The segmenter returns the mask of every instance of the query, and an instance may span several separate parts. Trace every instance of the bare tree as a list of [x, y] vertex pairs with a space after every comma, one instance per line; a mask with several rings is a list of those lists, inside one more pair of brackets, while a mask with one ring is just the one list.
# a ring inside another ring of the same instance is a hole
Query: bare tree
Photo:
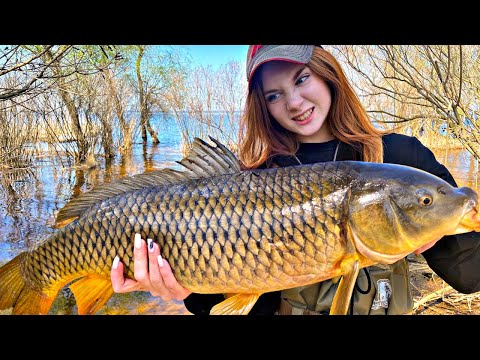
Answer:
[[[63, 102], [67, 109], [70, 119], [73, 132], [77, 146], [77, 151], [75, 161], [80, 164], [85, 162], [87, 158], [88, 147], [87, 140], [80, 122], [79, 111], [75, 103], [75, 99], [71, 94], [68, 89], [65, 72], [62, 64], [56, 62], [51, 68], [54, 77], [57, 78], [57, 86], [59, 94]], [[49, 62], [52, 62], [53, 58], [53, 54], [49, 49], [45, 49], [43, 57]]]
[[156, 130], [151, 126], [150, 120], [155, 113], [159, 111], [165, 112], [170, 110], [165, 100], [171, 91], [175, 91], [175, 87], [182, 87], [181, 83], [174, 82], [183, 76], [178, 75], [187, 73], [188, 63], [188, 59], [181, 47], [161, 46], [162, 47], [144, 46], [136, 46], [137, 53], [135, 61], [136, 81], [134, 85], [138, 92], [139, 97], [141, 133], [144, 144], [147, 142], [147, 132], [151, 135], [153, 144], [158, 144], [159, 142]]
[[[75, 73], [86, 74], [90, 74], [103, 70], [98, 65], [90, 62], [91, 51], [86, 51], [87, 47], [83, 46], [65, 45], [9, 45], [0, 50], [0, 100], [5, 100], [12, 99], [21, 95], [29, 95], [36, 94], [50, 87], [55, 86], [56, 80], [62, 77], [68, 77]], [[72, 53], [72, 65], [68, 71], [58, 72], [52, 77], [50, 70], [53, 66], [70, 55]], [[109, 59], [116, 60], [120, 55], [116, 52], [115, 47], [107, 46], [108, 50], [111, 54]], [[12, 77], [17, 78], [16, 86], [12, 87], [11, 81], [9, 86], [5, 86], [4, 79]], [[98, 46], [98, 51], [106, 51], [103, 46]], [[110, 65], [105, 62], [104, 67]], [[97, 47], [91, 46], [90, 50]]]
[[157, 134], [152, 128], [150, 124], [151, 108], [151, 102], [150, 100], [151, 92], [146, 88], [142, 79], [141, 68], [141, 64], [143, 56], [145, 52], [145, 46], [137, 46], [138, 51], [137, 58], [135, 64], [136, 73], [138, 84], [139, 97], [140, 113], [140, 123], [142, 139], [145, 145], [147, 142], [147, 131], [149, 132], [152, 138], [152, 144], [158, 144], [159, 142]]
[[[230, 62], [215, 69], [211, 66], [199, 66], [192, 69], [184, 76], [183, 80], [179, 80], [179, 75], [177, 74], [176, 86], [170, 92], [166, 98], [180, 129], [183, 141], [187, 146], [183, 151], [188, 151], [188, 144], [196, 137], [207, 139], [207, 136], [211, 136], [228, 145], [234, 151], [238, 127], [238, 116], [246, 95], [246, 82], [243, 77], [242, 66], [237, 62]], [[180, 88], [178, 84], [183, 84]]]
[[11, 106], [7, 109], [0, 109], [0, 169], [10, 169], [27, 168], [32, 165], [33, 147], [25, 145], [35, 143], [37, 134], [35, 130], [36, 124], [31, 112], [27, 111], [21, 106], [16, 106]]
[[[6, 46], [0, 54], [0, 79], [4, 80], [8, 77], [14, 77], [18, 80], [17, 85], [13, 87], [9, 86], [5, 87], [4, 81], [0, 81], [0, 100], [9, 100], [21, 95], [25, 95], [36, 90], [41, 86], [39, 80], [43, 78], [46, 70], [67, 53], [71, 50], [72, 46], [67, 46], [59, 47], [55, 52], [54, 45], [47, 45], [43, 47], [41, 51], [31, 52], [20, 45], [15, 46]], [[47, 62], [43, 62], [42, 57], [46, 56], [47, 51], [51, 51], [51, 59]]]
[[354, 83], [368, 110], [378, 123], [392, 124], [406, 131], [416, 131], [419, 136], [429, 135], [438, 137], [442, 135], [447, 142], [457, 142], [467, 149], [475, 158], [480, 159], [480, 125], [478, 115], [478, 101], [480, 97], [479, 46], [447, 45], [426, 45], [420, 46], [400, 45], [362, 46], [337, 46], [333, 48], [354, 72]]
[[239, 119], [238, 117], [239, 111], [242, 108], [246, 98], [247, 85], [243, 69], [243, 64], [236, 61], [231, 61], [226, 64], [219, 67], [215, 74], [215, 85], [213, 89], [214, 96], [217, 109], [227, 114], [227, 122], [222, 127], [224, 131], [224, 135], [227, 139], [227, 143], [231, 147], [236, 148]]
[[[77, 148], [74, 154], [74, 159], [77, 164], [84, 164], [87, 160], [89, 150], [93, 145], [89, 141], [85, 128], [89, 120], [84, 112], [84, 122], [80, 115], [80, 108], [81, 98], [78, 85], [80, 78], [97, 73], [109, 65], [109, 62], [98, 63], [97, 58], [99, 52], [111, 54], [110, 61], [115, 61], [117, 57], [115, 47], [60, 45], [21, 45], [4, 48], [0, 54], [0, 58], [3, 62], [0, 72], [0, 100], [10, 100], [12, 104], [21, 104], [35, 112], [31, 105], [34, 97], [55, 88], [61, 98], [70, 118], [70, 125]], [[9, 104], [4, 102], [3, 109]]]

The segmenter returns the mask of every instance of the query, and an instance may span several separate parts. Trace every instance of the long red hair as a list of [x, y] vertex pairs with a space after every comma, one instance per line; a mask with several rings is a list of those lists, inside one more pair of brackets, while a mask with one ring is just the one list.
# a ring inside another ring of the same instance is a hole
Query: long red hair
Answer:
[[[351, 145], [361, 153], [364, 161], [377, 162], [383, 162], [383, 148], [381, 136], [387, 132], [376, 128], [371, 122], [365, 109], [356, 95], [337, 60], [327, 51], [319, 47], [315, 47], [312, 57], [307, 66], [318, 76], [326, 82], [331, 92], [332, 102], [324, 126], [329, 126], [333, 136], [343, 142]], [[294, 133], [284, 129], [269, 113], [262, 91], [261, 76], [261, 66], [252, 77], [243, 115], [240, 121], [239, 132], [239, 158], [244, 168], [255, 168], [266, 162], [271, 157], [278, 154], [293, 155], [298, 150], [299, 144]]]

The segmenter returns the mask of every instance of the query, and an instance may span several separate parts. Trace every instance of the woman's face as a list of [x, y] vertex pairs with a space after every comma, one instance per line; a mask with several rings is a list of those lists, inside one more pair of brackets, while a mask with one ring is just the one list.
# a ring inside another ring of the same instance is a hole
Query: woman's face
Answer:
[[262, 66], [261, 75], [263, 86], [263, 94], [269, 111], [281, 126], [297, 135], [299, 142], [324, 142], [334, 139], [328, 127], [323, 125], [331, 105], [331, 95], [326, 82], [317, 76], [305, 65], [292, 63], [284, 61], [270, 61]]

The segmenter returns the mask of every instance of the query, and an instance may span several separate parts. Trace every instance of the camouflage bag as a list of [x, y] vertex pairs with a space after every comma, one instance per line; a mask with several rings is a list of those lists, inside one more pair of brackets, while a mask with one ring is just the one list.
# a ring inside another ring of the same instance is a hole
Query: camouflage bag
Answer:
[[[348, 314], [361, 315], [389, 315], [410, 314], [413, 309], [413, 300], [411, 289], [409, 268], [406, 258], [389, 265], [374, 265], [360, 270], [353, 292]], [[339, 277], [334, 279], [311, 285], [299, 287], [282, 291], [282, 299], [278, 314], [307, 315], [313, 315], [328, 314], [333, 298], [338, 286]]]

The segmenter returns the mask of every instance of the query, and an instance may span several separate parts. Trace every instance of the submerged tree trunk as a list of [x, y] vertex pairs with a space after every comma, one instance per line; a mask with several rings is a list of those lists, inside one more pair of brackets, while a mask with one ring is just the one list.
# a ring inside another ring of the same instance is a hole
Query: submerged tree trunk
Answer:
[[143, 57], [145, 49], [143, 46], [139, 46], [139, 51], [136, 62], [136, 71], [139, 88], [140, 119], [141, 133], [142, 139], [144, 144], [148, 143], [147, 142], [147, 131], [149, 132], [152, 138], [152, 144], [159, 144], [157, 133], [153, 129], [150, 124], [150, 116], [151, 114], [149, 106], [149, 96], [145, 92], [144, 86], [140, 70], [142, 57]]
[[145, 125], [146, 128], [150, 134], [152, 138], [152, 143], [155, 144], [155, 145], [160, 143], [160, 142], [157, 135], [156, 131], [152, 128], [150, 124], [150, 120], [148, 119], [147, 118]]
[[[77, 152], [74, 160], [76, 164], [83, 164], [87, 159], [88, 146], [84, 132], [82, 130], [79, 118], [78, 110], [75, 105], [74, 101], [70, 95], [66, 90], [66, 85], [59, 66], [57, 65], [51, 67], [55, 76], [58, 77], [57, 83], [59, 94], [69, 114], [71, 120], [71, 124], [77, 146]], [[53, 56], [50, 50], [46, 50], [44, 55], [48, 62], [52, 62]]]
[[106, 159], [111, 159], [114, 157], [113, 144], [112, 124], [109, 120], [102, 116], [100, 120], [102, 124], [102, 146], [104, 151], [104, 155]]
[[132, 146], [132, 136], [131, 128], [129, 124], [125, 118], [124, 110], [111, 71], [107, 68], [104, 73], [108, 86], [110, 95], [109, 96], [113, 104], [113, 110], [119, 122], [120, 126], [121, 135], [123, 140], [120, 147], [121, 152], [125, 153], [131, 150]]

